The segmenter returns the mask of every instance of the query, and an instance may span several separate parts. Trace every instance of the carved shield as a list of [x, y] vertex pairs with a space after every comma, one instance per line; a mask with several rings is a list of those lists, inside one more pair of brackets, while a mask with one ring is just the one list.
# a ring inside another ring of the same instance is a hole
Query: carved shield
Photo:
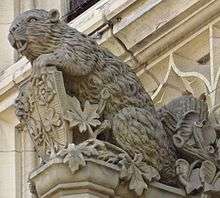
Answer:
[[68, 128], [67, 124], [64, 120], [64, 114], [67, 110], [69, 106], [68, 101], [68, 97], [66, 93], [63, 80], [62, 73], [56, 70], [56, 68], [51, 67], [49, 68], [45, 68], [36, 74], [34, 74], [29, 82], [23, 85], [19, 95], [16, 101], [16, 113], [21, 123], [30, 134], [32, 140], [39, 157], [41, 157], [43, 161], [47, 160], [61, 148], [66, 146], [71, 140], [71, 134]]

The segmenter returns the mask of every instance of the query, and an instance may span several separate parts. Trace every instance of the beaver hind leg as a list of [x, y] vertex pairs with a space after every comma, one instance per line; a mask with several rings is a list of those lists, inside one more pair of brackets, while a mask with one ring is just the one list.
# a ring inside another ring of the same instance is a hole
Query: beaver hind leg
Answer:
[[169, 145], [167, 137], [162, 127], [161, 122], [157, 119], [156, 115], [152, 115], [152, 111], [142, 108], [132, 107], [127, 107], [123, 109], [113, 117], [112, 124], [113, 137], [117, 143], [117, 145], [127, 152], [133, 159], [136, 154], [142, 154], [144, 162], [148, 165], [152, 166], [157, 169], [160, 173], [162, 177], [171, 178], [175, 177], [175, 170], [174, 166], [175, 162], [175, 154], [169, 149]]

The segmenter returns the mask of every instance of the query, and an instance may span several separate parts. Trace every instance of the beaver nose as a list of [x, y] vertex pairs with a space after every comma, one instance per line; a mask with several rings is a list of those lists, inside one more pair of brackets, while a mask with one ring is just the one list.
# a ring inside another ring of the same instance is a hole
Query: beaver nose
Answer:
[[15, 32], [16, 28], [14, 27], [10, 30], [13, 32]]
[[14, 26], [12, 27], [11, 27], [9, 31], [10, 33], [14, 33], [15, 32], [17, 28]]
[[10, 32], [8, 35], [8, 40], [11, 45], [16, 49], [17, 46], [16, 45], [14, 37], [12, 33]]

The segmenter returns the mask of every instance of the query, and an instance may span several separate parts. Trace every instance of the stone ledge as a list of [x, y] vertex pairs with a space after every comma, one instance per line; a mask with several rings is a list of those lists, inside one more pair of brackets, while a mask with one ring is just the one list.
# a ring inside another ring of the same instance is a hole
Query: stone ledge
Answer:
[[[87, 161], [87, 166], [82, 168], [73, 175], [67, 165], [63, 164], [61, 159], [53, 159], [46, 164], [41, 167], [30, 175], [30, 179], [36, 186], [37, 191], [40, 196], [45, 198], [54, 193], [62, 191], [69, 190], [73, 191], [77, 188], [78, 190], [83, 189], [83, 193], [89, 190], [94, 191], [111, 196], [114, 194], [113, 188], [114, 190], [119, 182], [119, 178], [117, 175], [118, 170], [113, 167], [108, 166], [104, 166], [102, 162], [96, 161], [91, 160]], [[106, 178], [111, 178], [111, 180], [106, 180]], [[74, 192], [77, 194], [79, 192]]]
[[[96, 197], [112, 197], [117, 196], [123, 198], [131, 198], [135, 197], [135, 193], [128, 191], [126, 186], [119, 184], [119, 169], [115, 166], [104, 162], [99, 160], [87, 159], [87, 165], [79, 170], [74, 174], [72, 174], [69, 168], [66, 164], [63, 164], [61, 159], [53, 159], [46, 164], [41, 167], [33, 172], [30, 176], [30, 180], [35, 184], [37, 191], [40, 197], [45, 198], [56, 196], [57, 197], [61, 197], [64, 195], [79, 195], [87, 193]], [[162, 184], [158, 182], [155, 182], [150, 184], [149, 190], [145, 192], [145, 194], [141, 197], [154, 197], [163, 196], [163, 198], [180, 198], [185, 196], [184, 190], [172, 187]]]
[[73, 195], [71, 194], [91, 194], [99, 196], [103, 196], [103, 194], [106, 194], [110, 196], [114, 196], [114, 191], [111, 189], [104, 187], [100, 185], [95, 184], [91, 182], [79, 182], [75, 183], [71, 183], [59, 184], [48, 192], [43, 195], [42, 198], [48, 198], [55, 195], [56, 194], [60, 193], [60, 191], [69, 191], [61, 194], [65, 194], [65, 195], [69, 194]]

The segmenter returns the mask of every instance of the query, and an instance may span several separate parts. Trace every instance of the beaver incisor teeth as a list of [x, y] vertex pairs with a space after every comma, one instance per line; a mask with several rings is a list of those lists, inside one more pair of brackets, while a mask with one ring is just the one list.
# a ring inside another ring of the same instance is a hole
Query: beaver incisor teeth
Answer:
[[22, 43], [19, 41], [17, 41], [17, 45], [18, 49], [22, 47]]

